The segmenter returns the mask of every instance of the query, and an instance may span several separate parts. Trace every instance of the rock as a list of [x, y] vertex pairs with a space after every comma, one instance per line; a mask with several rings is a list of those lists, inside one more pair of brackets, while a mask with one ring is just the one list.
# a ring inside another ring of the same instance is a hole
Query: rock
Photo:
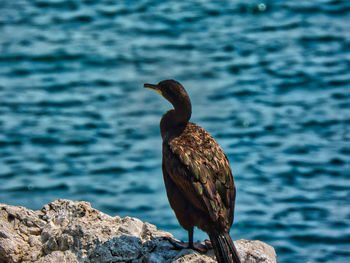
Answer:
[[[56, 262], [99, 263], [116, 262], [149, 263], [174, 262], [178, 263], [185, 262], [215, 262], [212, 249], [206, 254], [201, 254], [190, 249], [175, 250], [166, 238], [174, 238], [170, 233], [158, 230], [153, 224], [145, 223], [136, 218], [127, 217], [123, 218], [109, 216], [91, 207], [89, 203], [66, 200], [60, 199], [46, 205], [39, 211], [34, 211], [21, 207], [0, 204], [0, 263], [27, 262], [51, 263]], [[235, 244], [243, 262], [262, 262], [271, 263], [276, 262], [276, 255], [274, 250], [271, 246], [259, 241], [237, 240]]]

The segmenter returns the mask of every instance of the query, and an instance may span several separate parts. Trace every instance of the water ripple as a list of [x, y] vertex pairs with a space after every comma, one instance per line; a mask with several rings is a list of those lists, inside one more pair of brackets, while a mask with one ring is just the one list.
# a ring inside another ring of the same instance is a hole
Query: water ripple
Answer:
[[[349, 256], [349, 207], [350, 121], [349, 117], [350, 99], [350, 33], [349, 29], [350, 3], [344, 0], [286, 1], [189, 1], [185, 2], [133, 1], [18, 0], [0, 2], [0, 202], [40, 209], [43, 204], [59, 198], [91, 201], [93, 206], [113, 215], [135, 216], [172, 232], [180, 239], [187, 239], [186, 234], [178, 224], [167, 202], [161, 174], [161, 140], [158, 126], [161, 114], [171, 107], [157, 95], [141, 88], [143, 83], [173, 78], [183, 82], [194, 104], [192, 120], [207, 129], [223, 147], [232, 165], [237, 187], [236, 221], [231, 231], [234, 238], [260, 239], [275, 246], [280, 262], [346, 262]], [[207, 238], [204, 234], [196, 232], [197, 239]]]

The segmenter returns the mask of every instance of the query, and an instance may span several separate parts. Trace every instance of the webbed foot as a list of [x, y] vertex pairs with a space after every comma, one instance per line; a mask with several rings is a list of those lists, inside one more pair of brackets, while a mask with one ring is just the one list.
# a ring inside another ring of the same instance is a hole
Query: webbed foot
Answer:
[[188, 242], [179, 241], [171, 238], [167, 236], [166, 240], [167, 240], [173, 245], [174, 249], [178, 249], [178, 250], [182, 249], [186, 249], [188, 248], [193, 249], [201, 253], [205, 253], [210, 249], [212, 249], [212, 245], [210, 241], [210, 240], [207, 239], [204, 241], [203, 242], [199, 241], [192, 243], [192, 245]]

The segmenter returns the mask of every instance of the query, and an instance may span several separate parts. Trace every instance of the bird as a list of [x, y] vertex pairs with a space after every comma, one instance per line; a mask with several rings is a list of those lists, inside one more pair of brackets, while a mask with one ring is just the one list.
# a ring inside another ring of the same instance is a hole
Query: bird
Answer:
[[144, 83], [144, 88], [148, 88], [156, 91], [172, 104], [174, 108], [166, 112], [162, 117], [160, 123], [160, 131], [162, 139], [162, 169], [164, 182], [169, 203], [175, 214], [179, 223], [188, 233], [188, 247], [201, 251], [200, 246], [193, 242], [193, 232], [195, 226], [207, 233], [216, 258], [219, 263], [241, 263], [239, 255], [229, 233], [234, 217], [235, 198], [236, 194], [235, 185], [229, 162], [225, 154], [215, 139], [204, 129], [198, 125], [189, 121], [192, 113], [192, 108], [189, 96], [185, 89], [178, 81], [170, 79], [161, 81], [157, 84]]

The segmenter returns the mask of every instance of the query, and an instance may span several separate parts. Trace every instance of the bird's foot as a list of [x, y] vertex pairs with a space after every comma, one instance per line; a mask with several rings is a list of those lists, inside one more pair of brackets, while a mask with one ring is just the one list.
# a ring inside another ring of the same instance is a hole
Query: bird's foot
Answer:
[[186, 249], [188, 248], [193, 249], [201, 253], [205, 253], [210, 249], [212, 249], [212, 245], [210, 240], [207, 239], [202, 242], [200, 241], [195, 242], [191, 246], [188, 242], [178, 241], [169, 237], [165, 238], [173, 245], [174, 249], [178, 249], [178, 250], [182, 249]]
[[202, 242], [200, 241], [196, 241], [198, 242], [193, 243], [193, 247], [189, 247], [201, 253], [206, 253], [208, 250], [213, 248], [210, 240], [207, 239]]

